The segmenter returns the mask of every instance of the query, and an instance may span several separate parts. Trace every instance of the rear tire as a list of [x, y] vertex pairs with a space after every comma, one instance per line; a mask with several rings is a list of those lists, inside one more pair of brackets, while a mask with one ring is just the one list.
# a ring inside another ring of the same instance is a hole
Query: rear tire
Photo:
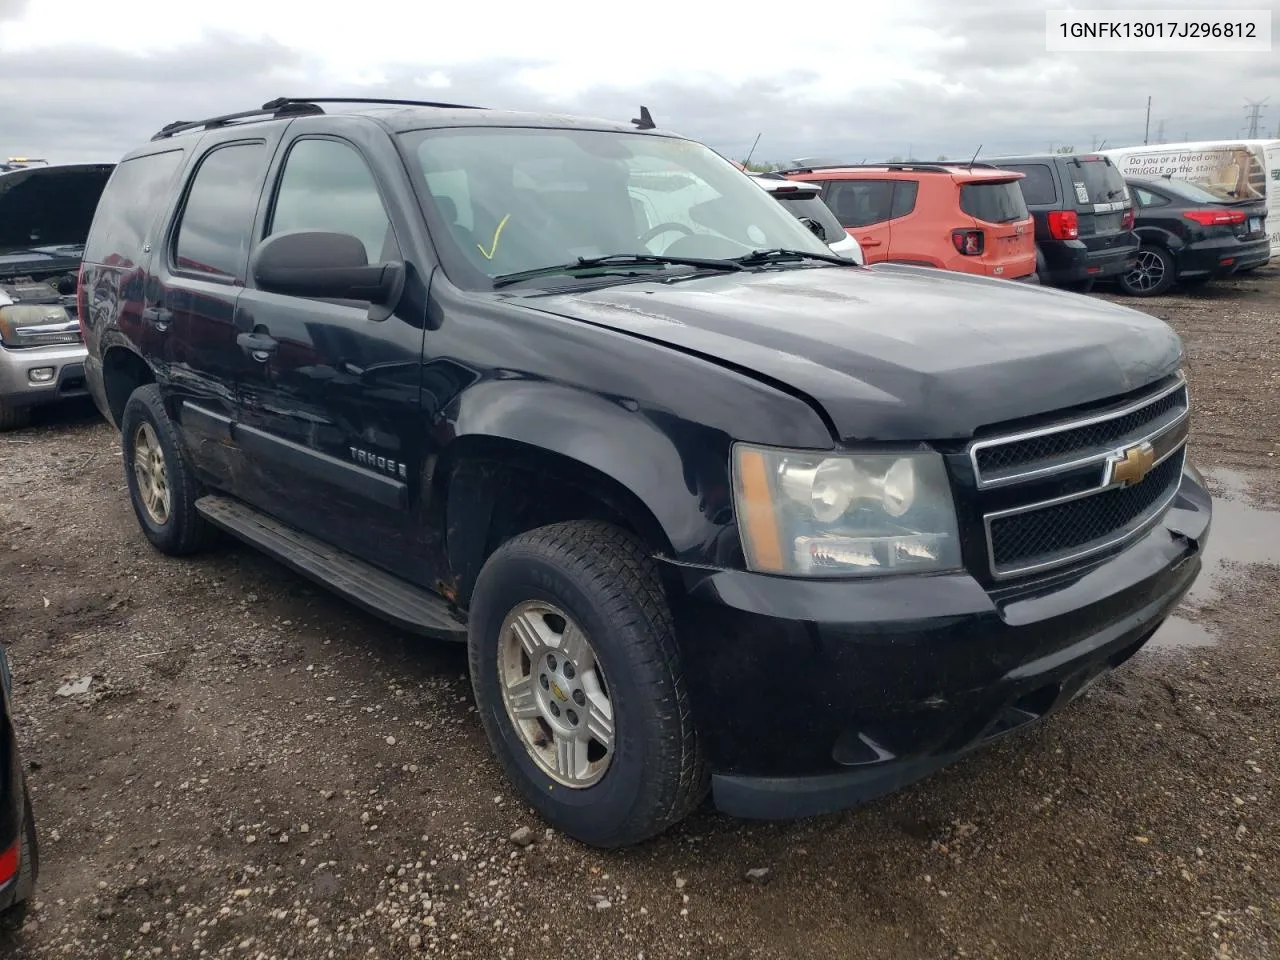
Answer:
[[214, 537], [213, 530], [196, 511], [195, 504], [201, 493], [190, 460], [173, 421], [164, 406], [158, 385], [152, 383], [137, 388], [126, 403], [121, 422], [123, 460], [131, 501], [143, 532], [158, 550], [170, 556], [190, 555], [206, 547]]
[[5, 431], [24, 428], [29, 425], [31, 418], [31, 408], [27, 406], [13, 407], [0, 403], [0, 431]]
[[[479, 575], [471, 603], [468, 645], [472, 683], [483, 727], [504, 772], [516, 789], [554, 828], [582, 842], [599, 847], [620, 847], [653, 837], [684, 818], [706, 796], [708, 780], [692, 717], [671, 615], [655, 563], [640, 540], [610, 524], [583, 521], [550, 525], [513, 538], [492, 554]], [[586, 742], [582, 749], [563, 748], [564, 741]], [[589, 739], [602, 728], [608, 737]]]
[[1172, 254], [1162, 247], [1152, 244], [1142, 244], [1136, 259], [1134, 269], [1119, 276], [1118, 281], [1121, 288], [1126, 294], [1139, 297], [1152, 297], [1162, 295], [1172, 288], [1177, 279], [1176, 266]]

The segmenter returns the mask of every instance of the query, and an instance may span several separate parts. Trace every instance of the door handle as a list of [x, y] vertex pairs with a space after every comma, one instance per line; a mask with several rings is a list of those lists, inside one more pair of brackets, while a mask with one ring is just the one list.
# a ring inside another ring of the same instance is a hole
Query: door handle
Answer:
[[859, 238], [858, 243], [863, 247], [877, 247], [882, 245], [882, 242], [873, 238], [868, 236], [868, 237]]
[[166, 331], [172, 321], [172, 314], [168, 309], [161, 307], [147, 307], [142, 312], [142, 321], [151, 323], [161, 332]]
[[239, 333], [236, 340], [239, 347], [259, 362], [267, 361], [278, 345], [278, 341], [266, 334], [258, 333]]

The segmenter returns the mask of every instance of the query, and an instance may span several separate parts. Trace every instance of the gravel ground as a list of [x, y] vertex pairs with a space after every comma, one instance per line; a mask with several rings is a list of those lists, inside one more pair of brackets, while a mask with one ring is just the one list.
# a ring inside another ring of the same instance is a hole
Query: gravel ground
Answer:
[[[43, 841], [43, 876], [30, 923], [0, 950], [18, 958], [442, 956], [544, 958], [922, 958], [1280, 958], [1280, 843], [1276, 771], [1280, 766], [1280, 525], [1263, 508], [1280, 505], [1280, 373], [1280, 270], [1139, 304], [1173, 323], [1188, 343], [1196, 414], [1193, 453], [1224, 497], [1214, 564], [1178, 627], [1059, 716], [890, 798], [844, 814], [790, 824], [744, 824], [702, 810], [671, 834], [631, 851], [600, 853], [548, 832], [503, 782], [475, 720], [462, 649], [413, 641], [234, 544], [192, 562], [163, 559], [144, 542], [128, 505], [115, 434], [88, 409], [63, 410], [0, 440], [0, 631], [17, 675], [17, 716]], [[60, 695], [63, 683], [87, 677], [87, 692]]]

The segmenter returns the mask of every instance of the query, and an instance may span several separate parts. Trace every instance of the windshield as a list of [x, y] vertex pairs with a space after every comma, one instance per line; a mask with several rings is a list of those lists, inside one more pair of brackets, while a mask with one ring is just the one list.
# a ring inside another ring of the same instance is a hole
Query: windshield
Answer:
[[789, 211], [798, 219], [806, 218], [815, 222], [822, 228], [822, 239], [829, 245], [846, 239], [848, 235], [831, 210], [816, 194], [804, 194], [799, 197], [782, 193], [774, 193], [774, 197]]
[[[417, 160], [429, 199], [428, 223], [452, 279], [465, 285], [487, 286], [496, 278], [594, 257], [627, 254], [714, 259], [740, 257], [759, 249], [786, 248], [829, 255], [830, 249], [739, 170], [709, 148], [687, 140], [628, 132], [522, 128], [453, 128], [407, 134], [408, 146]], [[687, 266], [649, 264], [645, 270], [692, 269]]]
[[1099, 204], [1118, 202], [1128, 199], [1126, 185], [1118, 169], [1105, 159], [1080, 161], [1079, 168], [1072, 169], [1072, 180], [1082, 181], [1087, 195], [1087, 200], [1081, 200], [1082, 203]]
[[976, 219], [990, 223], [1007, 223], [1025, 220], [1030, 216], [1018, 181], [969, 183], [960, 187], [960, 206], [963, 211]]

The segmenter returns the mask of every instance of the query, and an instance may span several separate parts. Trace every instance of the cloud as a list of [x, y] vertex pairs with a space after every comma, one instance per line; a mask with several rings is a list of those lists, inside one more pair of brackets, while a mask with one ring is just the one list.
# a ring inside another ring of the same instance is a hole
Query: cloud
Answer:
[[[528, 15], [476, 43], [477, 30], [453, 38], [452, 13], [424, 20], [421, 32], [407, 25], [384, 50], [341, 34], [341, 48], [302, 29], [277, 30], [269, 15], [239, 19], [231, 14], [249, 0], [223, 0], [217, 11], [225, 23], [253, 22], [255, 32], [211, 32], [186, 16], [169, 31], [147, 33], [147, 16], [126, 14], [106, 26], [80, 24], [63, 35], [39, 30], [34, 7], [19, 0], [0, 0], [0, 19], [20, 24], [0, 30], [6, 80], [6, 139], [12, 150], [62, 160], [114, 160], [168, 122], [248, 109], [280, 95], [367, 95], [450, 100], [499, 107], [628, 119], [645, 103], [659, 123], [741, 159], [760, 133], [757, 158], [779, 160], [816, 155], [873, 160], [911, 152], [918, 158], [968, 156], [982, 143], [985, 156], [1043, 150], [1054, 144], [1123, 146], [1143, 141], [1147, 95], [1153, 97], [1151, 134], [1164, 122], [1166, 139], [1234, 137], [1244, 127], [1244, 101], [1276, 93], [1263, 122], [1273, 130], [1280, 107], [1280, 59], [1273, 55], [1047, 54], [1044, 39], [1044, 4], [976, 0], [954, 5], [938, 0], [902, 0], [890, 8], [852, 9], [807, 29], [773, 29], [778, 10], [761, 20], [746, 3], [740, 16], [709, 5], [679, 17], [656, 10], [634, 23], [582, 14]], [[572, 41], [579, 29], [600, 34], [599, 42]], [[1090, 0], [1090, 8], [1114, 6], [1113, 0]], [[131, 0], [140, 10], [161, 0]], [[136, 24], [136, 44], [122, 48]]]

